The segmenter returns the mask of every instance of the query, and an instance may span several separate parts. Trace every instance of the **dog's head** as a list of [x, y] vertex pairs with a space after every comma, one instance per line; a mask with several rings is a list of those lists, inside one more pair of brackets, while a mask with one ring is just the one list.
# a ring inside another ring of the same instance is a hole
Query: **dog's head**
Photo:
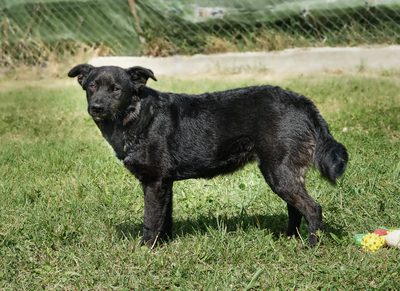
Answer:
[[68, 74], [69, 78], [78, 76], [78, 82], [87, 93], [88, 111], [95, 121], [114, 120], [120, 116], [126, 115], [127, 111], [132, 111], [139, 100], [138, 95], [139, 91], [143, 89], [148, 79], [151, 78], [156, 81], [152, 70], [137, 66], [127, 69], [123, 69], [119, 67], [112, 66], [100, 67], [95, 67], [88, 64], [80, 64], [73, 68]]

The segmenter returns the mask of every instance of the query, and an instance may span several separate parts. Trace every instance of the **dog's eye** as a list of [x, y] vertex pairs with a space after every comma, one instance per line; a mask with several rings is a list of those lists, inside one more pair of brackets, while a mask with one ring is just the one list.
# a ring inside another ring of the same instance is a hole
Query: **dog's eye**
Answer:
[[92, 90], [96, 90], [96, 86], [94, 85], [90, 85], [90, 87]]
[[113, 92], [119, 92], [121, 90], [117, 87], [114, 87]]

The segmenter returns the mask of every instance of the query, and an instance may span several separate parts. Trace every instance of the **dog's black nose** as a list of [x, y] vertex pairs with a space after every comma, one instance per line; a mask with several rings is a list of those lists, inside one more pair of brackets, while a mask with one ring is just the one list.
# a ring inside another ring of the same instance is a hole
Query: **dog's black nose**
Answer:
[[94, 104], [92, 104], [91, 107], [91, 111], [94, 113], [102, 113], [104, 111], [104, 107], [100, 104], [96, 103]]

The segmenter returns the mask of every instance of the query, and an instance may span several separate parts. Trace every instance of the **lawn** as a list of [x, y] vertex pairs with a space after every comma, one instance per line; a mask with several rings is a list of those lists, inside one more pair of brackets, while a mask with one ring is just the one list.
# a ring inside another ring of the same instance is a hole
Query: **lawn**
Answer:
[[367, 253], [351, 241], [353, 234], [373, 232], [378, 226], [400, 227], [400, 72], [392, 71], [373, 72], [363, 71], [357, 73], [335, 73], [269, 80], [265, 71], [255, 74], [215, 75], [179, 78], [157, 76], [158, 82], [149, 81], [149, 86], [164, 91], [199, 93], [250, 85], [273, 84], [302, 94], [313, 100], [330, 126], [333, 136], [347, 147], [350, 159], [347, 170], [336, 187], [321, 178], [319, 172], [310, 167], [306, 181], [308, 192], [322, 206], [325, 231], [318, 247], [314, 249], [306, 249], [307, 227], [304, 223], [300, 230], [301, 238], [288, 240], [285, 236], [287, 221], [286, 204], [269, 189], [256, 165], [252, 163], [234, 174], [207, 180], [200, 179], [174, 183], [174, 240], [153, 250], [140, 246], [144, 205], [140, 184], [117, 160], [86, 111], [86, 96], [75, 79], [17, 80], [6, 76], [0, 80], [0, 290], [297, 290], [377, 290], [400, 289], [400, 249], [383, 248], [374, 253]]

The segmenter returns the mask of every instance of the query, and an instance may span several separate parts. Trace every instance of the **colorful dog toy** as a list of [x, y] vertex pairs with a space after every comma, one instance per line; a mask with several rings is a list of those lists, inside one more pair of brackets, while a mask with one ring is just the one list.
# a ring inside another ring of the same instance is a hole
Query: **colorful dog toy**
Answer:
[[387, 245], [393, 247], [400, 248], [400, 229], [396, 228], [390, 228], [378, 227], [373, 233], [363, 234], [356, 234], [353, 239], [356, 243], [362, 246], [365, 251], [374, 252], [378, 250], [383, 246]]

